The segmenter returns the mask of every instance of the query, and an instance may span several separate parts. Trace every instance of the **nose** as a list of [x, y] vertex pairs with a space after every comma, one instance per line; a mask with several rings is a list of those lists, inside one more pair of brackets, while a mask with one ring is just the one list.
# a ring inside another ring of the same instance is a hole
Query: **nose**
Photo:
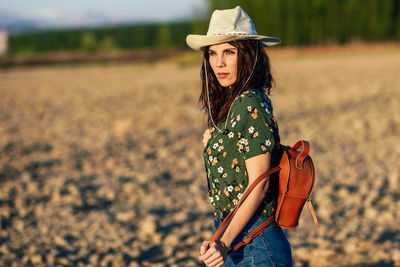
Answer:
[[217, 60], [217, 62], [216, 66], [219, 67], [224, 67], [225, 65], [225, 59], [223, 54], [219, 54], [221, 55], [218, 55]]

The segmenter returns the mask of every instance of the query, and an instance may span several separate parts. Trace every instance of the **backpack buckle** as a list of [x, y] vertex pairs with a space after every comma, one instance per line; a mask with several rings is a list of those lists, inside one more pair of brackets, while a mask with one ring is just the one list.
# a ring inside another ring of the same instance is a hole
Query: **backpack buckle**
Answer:
[[302, 162], [300, 160], [296, 159], [296, 168], [301, 169], [303, 169]]

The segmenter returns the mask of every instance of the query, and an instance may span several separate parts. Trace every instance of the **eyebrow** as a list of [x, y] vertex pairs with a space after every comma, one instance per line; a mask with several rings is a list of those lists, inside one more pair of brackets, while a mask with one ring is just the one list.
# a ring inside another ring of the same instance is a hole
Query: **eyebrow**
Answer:
[[[238, 48], [234, 47], [230, 48], [228, 48], [223, 50], [222, 52], [228, 51], [231, 50], [238, 50]], [[210, 51], [215, 52], [217, 51], [210, 49], [209, 49], [209, 53]]]

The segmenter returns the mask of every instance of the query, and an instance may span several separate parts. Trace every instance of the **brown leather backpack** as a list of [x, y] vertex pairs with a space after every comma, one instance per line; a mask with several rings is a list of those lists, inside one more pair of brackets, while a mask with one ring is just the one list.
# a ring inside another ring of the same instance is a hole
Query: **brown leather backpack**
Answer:
[[[229, 254], [236, 250], [242, 246], [247, 244], [266, 228], [268, 224], [275, 220], [278, 225], [284, 228], [292, 228], [296, 227], [303, 207], [307, 200], [315, 224], [318, 228], [319, 224], [314, 209], [312, 205], [310, 196], [314, 186], [315, 180], [315, 169], [311, 157], [309, 156], [310, 146], [308, 141], [301, 140], [291, 147], [278, 145], [282, 152], [281, 160], [278, 166], [270, 169], [258, 177], [249, 187], [240, 199], [238, 203], [221, 224], [210, 240], [209, 247], [218, 238], [225, 229], [238, 209], [242, 204], [257, 184], [271, 175], [279, 171], [279, 192], [275, 215], [270, 217], [255, 229], [233, 248], [228, 252]], [[303, 147], [301, 153], [297, 150]]]
[[[282, 146], [283, 152], [279, 166], [279, 193], [275, 215], [275, 220], [280, 227], [287, 228], [295, 228], [298, 224], [298, 220], [305, 202], [308, 201], [309, 207], [315, 224], [318, 228], [319, 224], [314, 209], [312, 205], [310, 196], [314, 187], [315, 179], [315, 169], [311, 158], [309, 155], [310, 147], [309, 142], [302, 140], [298, 141], [293, 147]], [[301, 152], [296, 151], [303, 146], [303, 148]]]

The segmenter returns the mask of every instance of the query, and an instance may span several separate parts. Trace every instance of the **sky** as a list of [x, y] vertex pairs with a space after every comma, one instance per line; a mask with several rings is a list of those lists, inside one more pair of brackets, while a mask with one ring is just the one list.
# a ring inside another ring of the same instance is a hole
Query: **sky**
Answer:
[[118, 22], [154, 22], [171, 21], [187, 19], [195, 15], [204, 12], [206, 5], [206, 0], [39, 0], [0, 0], [0, 20], [10, 16], [22, 19], [35, 21], [62, 26], [79, 26]]

